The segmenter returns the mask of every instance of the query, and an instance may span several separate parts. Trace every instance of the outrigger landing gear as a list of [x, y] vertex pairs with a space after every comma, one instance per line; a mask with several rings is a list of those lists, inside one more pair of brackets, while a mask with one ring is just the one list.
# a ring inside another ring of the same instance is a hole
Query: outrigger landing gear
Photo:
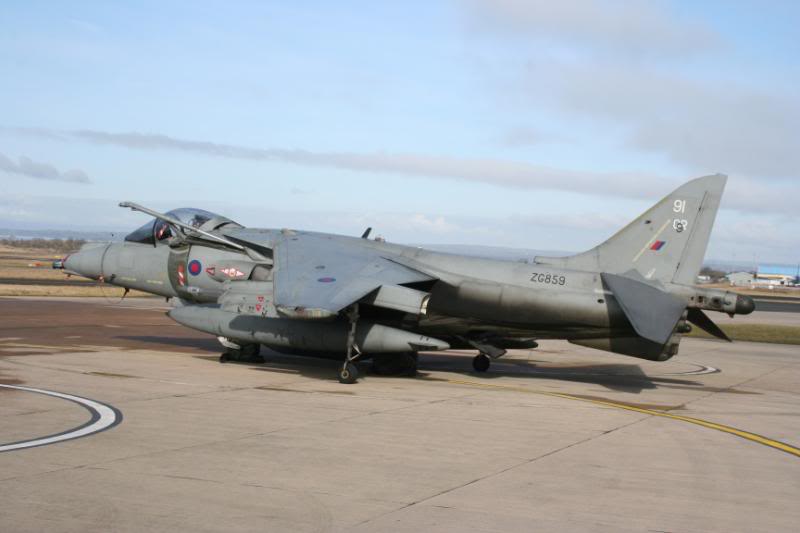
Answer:
[[480, 372], [486, 372], [490, 368], [491, 364], [491, 359], [487, 354], [481, 353], [473, 358], [472, 364], [475, 371]]
[[472, 361], [473, 367], [476, 372], [485, 372], [490, 368], [492, 360], [497, 359], [506, 354], [506, 350], [478, 340], [471, 339], [467, 339], [467, 342], [475, 348], [479, 350], [479, 354]]
[[355, 363], [361, 355], [361, 352], [355, 341], [355, 337], [357, 322], [359, 317], [358, 310], [358, 304], [355, 304], [347, 310], [347, 317], [350, 323], [347, 339], [346, 356], [344, 363], [338, 373], [339, 382], [345, 384], [352, 384], [356, 382], [359, 374], [358, 369]]

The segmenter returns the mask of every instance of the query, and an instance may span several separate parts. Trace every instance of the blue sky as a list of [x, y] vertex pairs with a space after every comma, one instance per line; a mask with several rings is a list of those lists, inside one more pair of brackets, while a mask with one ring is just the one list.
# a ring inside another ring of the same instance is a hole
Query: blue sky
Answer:
[[795, 2], [729, 2], [456, 0], [436, 2], [24, 2], [0, 7], [0, 227], [134, 228], [143, 219], [114, 206], [125, 199], [162, 209], [190, 205], [219, 211], [248, 225], [301, 228], [357, 234], [366, 226], [396, 242], [481, 244], [577, 251], [597, 243], [686, 179], [715, 172], [729, 173], [730, 181], [708, 256], [723, 259], [800, 262], [798, 170], [800, 166], [800, 41], [796, 37], [800, 11]]

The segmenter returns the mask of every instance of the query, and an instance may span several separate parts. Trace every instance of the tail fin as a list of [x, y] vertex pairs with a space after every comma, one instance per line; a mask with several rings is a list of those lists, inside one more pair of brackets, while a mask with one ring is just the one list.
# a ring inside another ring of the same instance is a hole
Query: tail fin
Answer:
[[586, 252], [572, 256], [559, 258], [549, 257], [535, 257], [537, 263], [572, 269], [621, 274], [635, 271], [647, 280], [685, 284], [693, 284], [701, 268], [709, 238], [727, 179], [725, 175], [717, 174], [691, 180], [674, 191], [602, 244]]

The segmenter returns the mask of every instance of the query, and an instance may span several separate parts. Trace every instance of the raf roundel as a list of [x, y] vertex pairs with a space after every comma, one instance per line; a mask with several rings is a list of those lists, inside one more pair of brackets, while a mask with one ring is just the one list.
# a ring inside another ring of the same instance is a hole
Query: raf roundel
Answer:
[[188, 269], [191, 275], [195, 276], [199, 275], [202, 271], [202, 266], [200, 262], [201, 261], [195, 260], [191, 260], [188, 265]]
[[323, 278], [318, 278], [318, 280], [317, 281], [321, 283], [331, 283], [336, 281], [336, 278], [330, 277], [321, 277]]

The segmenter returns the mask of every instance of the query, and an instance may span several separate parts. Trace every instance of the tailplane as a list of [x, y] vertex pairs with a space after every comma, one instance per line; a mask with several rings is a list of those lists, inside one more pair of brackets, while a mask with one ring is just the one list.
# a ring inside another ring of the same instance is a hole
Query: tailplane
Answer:
[[687, 285], [693, 285], [702, 265], [709, 238], [727, 179], [725, 175], [717, 174], [691, 180], [674, 191], [602, 244], [586, 252], [568, 257], [536, 257], [534, 262], [565, 268], [622, 275], [636, 273], [646, 280], [677, 283]]

